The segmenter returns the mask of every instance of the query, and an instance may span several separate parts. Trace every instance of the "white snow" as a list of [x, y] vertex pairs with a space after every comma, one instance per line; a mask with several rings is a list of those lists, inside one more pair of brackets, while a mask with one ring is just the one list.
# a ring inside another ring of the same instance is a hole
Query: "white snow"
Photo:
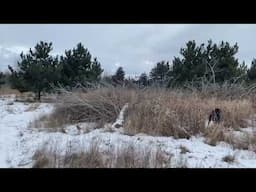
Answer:
[[[132, 144], [137, 147], [137, 150], [154, 149], [159, 148], [168, 155], [172, 156], [170, 163], [174, 166], [179, 166], [178, 163], [182, 158], [186, 163], [186, 167], [211, 168], [209, 167], [218, 168], [230, 167], [243, 168], [256, 168], [256, 153], [246, 150], [235, 150], [228, 144], [221, 142], [216, 146], [212, 146], [204, 143], [205, 138], [199, 137], [193, 137], [190, 139], [175, 139], [172, 137], [155, 137], [144, 134], [140, 134], [133, 136], [125, 135], [118, 131], [108, 132], [104, 128], [100, 129], [94, 129], [94, 124], [79, 124], [79, 130], [76, 125], [68, 125], [65, 129], [67, 133], [39, 131], [36, 129], [28, 128], [28, 124], [41, 115], [50, 113], [53, 109], [53, 105], [44, 103], [40, 104], [38, 108], [33, 111], [25, 111], [29, 108], [30, 104], [19, 103], [15, 102], [11, 105], [7, 105], [13, 98], [0, 100], [0, 168], [13, 167], [25, 167], [30, 168], [33, 164], [32, 157], [36, 150], [42, 148], [50, 150], [54, 150], [64, 155], [68, 148], [74, 152], [82, 151], [87, 149], [93, 141], [99, 141], [101, 151], [114, 150], [118, 148]], [[235, 161], [231, 163], [224, 162], [222, 158], [228, 155], [235, 156]], [[123, 124], [123, 113], [121, 113], [116, 122]], [[181, 146], [186, 147], [189, 151], [181, 155]], [[248, 127], [247, 131], [253, 129]], [[126, 107], [121, 110], [124, 111]]]
[[[19, 150], [22, 140], [23, 135], [29, 134], [30, 130], [26, 128], [30, 122], [34, 119], [45, 113], [49, 113], [53, 107], [47, 104], [41, 104], [37, 109], [33, 111], [29, 111], [25, 112], [29, 105], [24, 105], [26, 104], [14, 102], [14, 98], [7, 99], [1, 99], [0, 102], [0, 167], [4, 168], [6, 167], [10, 167], [10, 161], [16, 161], [19, 155]], [[8, 105], [9, 101], [13, 101], [13, 105]]]
[[117, 125], [122, 126], [124, 121], [124, 114], [128, 107], [128, 103], [126, 103], [121, 110], [119, 115], [115, 122], [112, 124], [112, 128], [116, 128]]

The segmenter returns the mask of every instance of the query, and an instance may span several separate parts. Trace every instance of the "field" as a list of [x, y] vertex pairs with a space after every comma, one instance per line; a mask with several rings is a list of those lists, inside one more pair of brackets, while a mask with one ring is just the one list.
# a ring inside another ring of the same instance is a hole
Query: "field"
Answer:
[[[0, 106], [0, 167], [53, 168], [174, 168], [247, 168], [256, 167], [255, 101], [254, 96], [238, 97], [230, 97], [222, 95], [197, 92], [187, 92], [180, 90], [167, 90], [158, 88], [140, 89], [132, 89], [120, 87], [109, 87], [92, 90], [69, 92], [64, 90], [58, 95], [45, 95], [40, 103], [31, 100], [31, 94], [23, 94], [8, 90], [1, 94]], [[220, 123], [207, 126], [208, 114], [215, 108], [220, 108], [222, 112], [222, 119]]]

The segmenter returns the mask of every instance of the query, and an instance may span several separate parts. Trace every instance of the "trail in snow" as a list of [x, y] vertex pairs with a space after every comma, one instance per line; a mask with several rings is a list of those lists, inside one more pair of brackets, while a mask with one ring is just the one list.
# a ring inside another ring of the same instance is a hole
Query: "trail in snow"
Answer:
[[14, 102], [14, 98], [9, 99], [1, 99], [0, 102], [0, 159], [0, 168], [6, 168], [18, 165], [12, 165], [11, 162], [15, 162], [18, 158], [20, 154], [20, 150], [22, 142], [22, 137], [31, 131], [27, 128], [28, 124], [34, 119], [38, 117], [40, 114], [47, 113], [52, 109], [52, 106], [45, 104], [41, 104], [36, 110], [32, 111], [26, 111], [30, 105], [26, 105], [22, 103]]

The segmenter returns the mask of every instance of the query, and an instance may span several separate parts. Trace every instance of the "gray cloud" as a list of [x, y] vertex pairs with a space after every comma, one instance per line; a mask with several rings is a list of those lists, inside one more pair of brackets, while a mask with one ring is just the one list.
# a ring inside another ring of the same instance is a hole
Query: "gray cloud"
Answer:
[[149, 72], [153, 65], [157, 62], [163, 60], [172, 60], [174, 56], [178, 56], [180, 48], [183, 47], [188, 40], [195, 40], [199, 43], [206, 42], [211, 39], [215, 42], [219, 42], [222, 40], [227, 41], [233, 44], [237, 42], [239, 46], [239, 52], [237, 55], [240, 61], [246, 61], [247, 64], [250, 64], [256, 52], [256, 39], [254, 36], [256, 33], [256, 24], [249, 25], [241, 24], [128, 24], [65, 24], [18, 24], [0, 24], [0, 70], [6, 70], [7, 65], [16, 65], [19, 54], [23, 50], [25, 51], [33, 47], [40, 40], [53, 42], [54, 50], [54, 54], [63, 54], [65, 49], [70, 49], [76, 46], [77, 42], [82, 42], [89, 50], [93, 56], [97, 56], [102, 65], [105, 70], [105, 73], [112, 74], [118, 66], [123, 66], [127, 74], [133, 75], [145, 72]]
[[9, 47], [4, 47], [0, 46], [0, 70], [5, 71], [7, 71], [9, 65], [15, 66], [15, 63], [17, 63], [17, 61], [21, 52], [24, 51], [24, 53], [27, 49], [27, 48], [19, 46]]

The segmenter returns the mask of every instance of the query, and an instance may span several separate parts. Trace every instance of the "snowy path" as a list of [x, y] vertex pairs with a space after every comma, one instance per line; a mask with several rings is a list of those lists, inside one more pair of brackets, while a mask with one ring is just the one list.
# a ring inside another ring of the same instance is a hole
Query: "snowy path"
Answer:
[[22, 142], [22, 138], [24, 135], [29, 133], [27, 126], [32, 119], [36, 118], [40, 114], [45, 112], [52, 107], [46, 107], [47, 104], [42, 104], [39, 108], [34, 111], [26, 111], [30, 105], [26, 105], [22, 103], [13, 102], [13, 104], [9, 104], [14, 99], [2, 100], [1, 98], [0, 103], [0, 167], [2, 168], [15, 167], [19, 165], [12, 165], [11, 162], [15, 162], [18, 158], [20, 154], [20, 150]]

